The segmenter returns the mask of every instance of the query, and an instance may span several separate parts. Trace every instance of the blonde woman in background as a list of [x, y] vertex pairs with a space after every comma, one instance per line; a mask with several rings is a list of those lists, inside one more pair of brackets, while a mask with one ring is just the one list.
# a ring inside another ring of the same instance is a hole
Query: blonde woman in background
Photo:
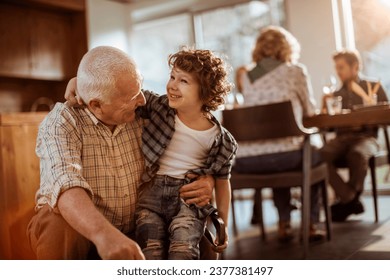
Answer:
[[[261, 105], [286, 101], [291, 101], [296, 121], [300, 126], [302, 122], [302, 117], [311, 115], [315, 113], [315, 103], [312, 93], [311, 84], [305, 67], [297, 63], [300, 52], [300, 45], [294, 36], [281, 27], [270, 26], [261, 30], [252, 54], [253, 65], [245, 66], [246, 72], [241, 67], [237, 73], [237, 83], [244, 96], [244, 106], [250, 106]], [[300, 169], [302, 165], [302, 158], [301, 147], [304, 139], [297, 137], [289, 137], [273, 140], [244, 142], [240, 142], [235, 167], [236, 172], [257, 174], [288, 171]], [[273, 190], [273, 200], [278, 211], [279, 219], [278, 238], [280, 242], [288, 242], [293, 239], [290, 212], [295, 208], [291, 203], [291, 194], [289, 188]], [[312, 190], [310, 241], [318, 241], [324, 238], [323, 232], [316, 229], [316, 225], [319, 220], [319, 185], [313, 185]], [[313, 153], [312, 164], [316, 165], [322, 162], [320, 154], [316, 149]], [[255, 211], [251, 223], [258, 222]], [[255, 201], [255, 204], [261, 202]]]

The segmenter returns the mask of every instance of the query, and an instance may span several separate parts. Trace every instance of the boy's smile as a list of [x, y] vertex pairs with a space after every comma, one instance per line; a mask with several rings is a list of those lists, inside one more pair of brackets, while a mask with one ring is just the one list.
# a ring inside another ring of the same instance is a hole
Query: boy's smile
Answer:
[[201, 110], [203, 104], [199, 97], [200, 93], [200, 86], [195, 74], [184, 71], [178, 68], [174, 67], [171, 72], [170, 78], [167, 84], [167, 94], [169, 101], [169, 106], [179, 111], [196, 110]]
[[171, 99], [177, 99], [182, 97], [180, 95], [170, 94], [169, 93], [169, 97], [173, 98]]

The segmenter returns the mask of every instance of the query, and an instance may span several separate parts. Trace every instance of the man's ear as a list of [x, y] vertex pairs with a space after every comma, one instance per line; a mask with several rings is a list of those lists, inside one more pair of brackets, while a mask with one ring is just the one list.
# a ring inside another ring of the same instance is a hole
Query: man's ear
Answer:
[[89, 107], [93, 113], [101, 115], [102, 113], [102, 104], [100, 100], [96, 99], [91, 99], [89, 102]]

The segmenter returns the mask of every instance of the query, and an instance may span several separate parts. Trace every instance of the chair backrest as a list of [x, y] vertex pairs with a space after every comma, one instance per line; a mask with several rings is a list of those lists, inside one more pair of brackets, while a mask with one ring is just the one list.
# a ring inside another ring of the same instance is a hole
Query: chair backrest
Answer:
[[387, 155], [387, 159], [389, 164], [390, 164], [390, 140], [388, 130], [388, 126], [386, 125], [387, 126], [383, 126], [384, 135], [385, 139], [385, 143]]
[[303, 136], [305, 134], [298, 126], [295, 120], [291, 101], [250, 107], [245, 107], [223, 111], [223, 124], [226, 129], [230, 131], [237, 141], [244, 141], [263, 140], [280, 138], [294, 136]]

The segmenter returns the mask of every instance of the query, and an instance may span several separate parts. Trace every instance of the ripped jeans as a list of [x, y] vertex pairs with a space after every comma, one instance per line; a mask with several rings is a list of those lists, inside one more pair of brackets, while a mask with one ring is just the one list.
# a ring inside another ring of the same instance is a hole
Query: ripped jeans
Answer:
[[188, 183], [189, 179], [178, 179], [163, 175], [157, 175], [152, 181], [141, 186], [138, 201], [136, 213], [136, 239], [142, 250], [146, 259], [155, 260], [167, 259], [176, 260], [199, 259], [199, 243], [204, 233], [205, 227], [205, 223], [209, 210], [184, 203], [179, 196], [179, 191], [180, 187]]

